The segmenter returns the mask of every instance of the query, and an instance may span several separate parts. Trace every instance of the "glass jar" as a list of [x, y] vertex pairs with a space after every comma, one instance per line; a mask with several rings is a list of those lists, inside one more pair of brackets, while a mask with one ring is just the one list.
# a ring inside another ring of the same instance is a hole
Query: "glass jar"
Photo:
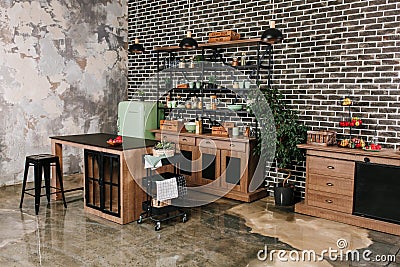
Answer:
[[236, 57], [234, 58], [233, 58], [232, 62], [232, 66], [238, 66], [239, 65], [238, 58]]
[[210, 98], [211, 109], [214, 110], [218, 109], [217, 108], [218, 102], [217, 96], [215, 95], [211, 95]]
[[198, 103], [199, 101], [197, 97], [192, 97], [191, 99], [192, 105], [192, 109], [196, 109], [198, 107]]

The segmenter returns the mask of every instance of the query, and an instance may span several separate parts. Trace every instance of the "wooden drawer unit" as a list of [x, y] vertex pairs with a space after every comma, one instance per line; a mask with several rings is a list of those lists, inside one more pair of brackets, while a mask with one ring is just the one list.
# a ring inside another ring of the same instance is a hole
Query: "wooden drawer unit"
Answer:
[[198, 139], [197, 141], [197, 145], [206, 148], [215, 148], [223, 150], [229, 150], [234, 151], [245, 152], [246, 150], [246, 143], [238, 142], [233, 142], [216, 140], [204, 139]]
[[308, 184], [308, 188], [312, 190], [327, 192], [344, 195], [352, 197], [353, 193], [354, 181], [353, 179], [349, 179], [337, 178], [323, 175], [313, 174], [309, 174], [307, 177]]
[[342, 212], [350, 214], [352, 213], [353, 201], [352, 197], [348, 196], [330, 193], [317, 191], [309, 189], [307, 191], [307, 205], [314, 206], [328, 209]]
[[161, 140], [161, 139], [165, 141], [171, 142], [187, 145], [195, 145], [195, 139], [194, 137], [184, 136], [174, 135], [170, 134], [166, 134], [156, 133], [155, 138], [157, 140]]
[[319, 157], [313, 156], [307, 156], [307, 170], [308, 174], [318, 174], [327, 176], [331, 177], [331, 176], [343, 178], [348, 179], [353, 179], [355, 167], [355, 163], [351, 161], [340, 160], [336, 159]]
[[[295, 211], [299, 213], [327, 219], [375, 230], [400, 236], [400, 226], [395, 216], [397, 210], [396, 201], [389, 201], [386, 191], [380, 197], [380, 201], [385, 202], [384, 206], [376, 200], [375, 195], [385, 188], [393, 187], [400, 171], [400, 155], [399, 151], [385, 150], [374, 152], [357, 149], [341, 148], [334, 146], [321, 146], [306, 144], [300, 144], [299, 148], [306, 149], [307, 158], [306, 163], [306, 191], [305, 200], [295, 205]], [[380, 212], [389, 207], [392, 209], [382, 213], [377, 216], [372, 214]], [[384, 220], [383, 215], [392, 218]], [[368, 179], [370, 183], [367, 188]]]

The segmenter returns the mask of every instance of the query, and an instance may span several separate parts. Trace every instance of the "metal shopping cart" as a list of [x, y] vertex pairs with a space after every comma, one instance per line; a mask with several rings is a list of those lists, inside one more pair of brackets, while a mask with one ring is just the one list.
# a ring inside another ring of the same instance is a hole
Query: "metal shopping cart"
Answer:
[[139, 224], [143, 223], [144, 219], [148, 218], [156, 223], [155, 230], [158, 231], [162, 228], [160, 223], [178, 217], [182, 217], [182, 222], [185, 223], [188, 219], [187, 213], [182, 209], [175, 205], [186, 195], [187, 192], [185, 176], [177, 174], [177, 170], [176, 165], [179, 164], [180, 153], [172, 157], [162, 159], [162, 165], [174, 164], [174, 172], [167, 172], [158, 174], [154, 174], [153, 170], [147, 168], [147, 176], [142, 178], [142, 184], [146, 190], [146, 199], [142, 204], [142, 212], [137, 222]]

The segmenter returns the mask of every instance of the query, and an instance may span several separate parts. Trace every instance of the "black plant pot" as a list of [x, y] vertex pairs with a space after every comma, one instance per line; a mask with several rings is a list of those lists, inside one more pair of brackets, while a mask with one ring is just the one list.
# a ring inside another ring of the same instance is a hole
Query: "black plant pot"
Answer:
[[280, 206], [291, 206], [295, 204], [294, 197], [294, 186], [289, 184], [284, 186], [281, 184], [277, 184], [279, 185], [274, 188], [274, 191], [275, 205]]

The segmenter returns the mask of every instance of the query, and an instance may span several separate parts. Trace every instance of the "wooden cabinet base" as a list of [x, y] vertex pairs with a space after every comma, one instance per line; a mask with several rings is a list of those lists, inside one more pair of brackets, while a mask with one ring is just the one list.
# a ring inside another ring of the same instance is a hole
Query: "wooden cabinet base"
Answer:
[[[254, 201], [265, 197], [269, 195], [266, 188], [260, 188], [255, 191], [250, 193], [245, 193], [233, 190], [225, 194], [224, 197], [231, 199], [232, 199], [245, 202], [252, 202]], [[221, 189], [216, 188], [212, 188], [208, 187], [208, 188], [192, 185], [194, 186], [189, 187], [191, 191], [192, 190], [197, 191], [203, 193], [214, 195], [220, 195], [224, 194], [225, 191]]]
[[400, 235], [400, 225], [386, 222], [372, 219], [364, 217], [344, 213], [326, 209], [307, 205], [303, 202], [301, 202], [295, 205], [295, 212], [303, 214], [317, 217], [335, 221], [352, 225], [369, 229], [387, 233], [396, 235]]

